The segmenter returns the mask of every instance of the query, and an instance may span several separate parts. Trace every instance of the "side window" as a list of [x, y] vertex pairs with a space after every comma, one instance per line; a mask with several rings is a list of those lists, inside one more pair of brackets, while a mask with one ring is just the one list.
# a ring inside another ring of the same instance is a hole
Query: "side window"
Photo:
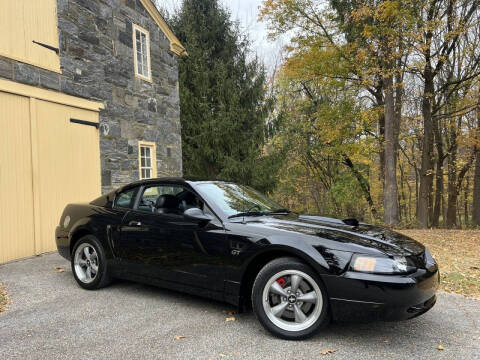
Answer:
[[134, 188], [121, 193], [116, 196], [114, 204], [114, 207], [127, 208], [132, 208], [133, 206], [133, 201], [135, 196], [136, 190], [136, 188]]
[[150, 51], [150, 37], [149, 32], [145, 29], [133, 23], [133, 36], [134, 58], [135, 74], [138, 78], [152, 82], [151, 81]]
[[179, 185], [153, 185], [155, 186], [146, 187], [143, 192], [138, 206], [138, 210], [150, 212], [182, 214], [186, 209], [194, 207], [203, 208], [203, 202], [192, 192]]
[[193, 208], [198, 208], [202, 210], [203, 210], [204, 206], [204, 204], [202, 200], [196, 195], [193, 192], [186, 190], [179, 194], [180, 203], [180, 207], [182, 211], [183, 212], [188, 209]]

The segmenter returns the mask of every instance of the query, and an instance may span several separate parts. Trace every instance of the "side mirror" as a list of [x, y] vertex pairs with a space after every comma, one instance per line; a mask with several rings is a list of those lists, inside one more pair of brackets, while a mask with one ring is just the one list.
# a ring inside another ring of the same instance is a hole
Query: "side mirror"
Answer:
[[203, 223], [207, 223], [211, 221], [212, 217], [211, 216], [204, 213], [201, 209], [197, 208], [190, 208], [186, 210], [185, 209], [184, 214], [185, 218], [192, 221], [199, 223], [199, 224]]

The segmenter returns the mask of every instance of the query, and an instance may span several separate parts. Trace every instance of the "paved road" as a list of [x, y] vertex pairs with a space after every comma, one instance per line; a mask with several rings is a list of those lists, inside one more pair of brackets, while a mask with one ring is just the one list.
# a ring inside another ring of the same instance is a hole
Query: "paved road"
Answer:
[[[213, 359], [451, 359], [480, 359], [480, 301], [449, 294], [441, 293], [434, 309], [420, 317], [406, 322], [362, 324], [334, 324], [310, 340], [297, 342], [279, 340], [264, 331], [251, 313], [238, 315], [235, 322], [225, 322], [226, 312], [234, 309], [224, 304], [139, 284], [118, 281], [109, 287], [98, 291], [85, 291], [76, 285], [67, 262], [57, 254], [50, 254], [0, 266], [0, 281], [7, 285], [12, 302], [9, 310], [0, 316], [0, 359]], [[324, 356], [320, 353], [326, 349], [336, 349], [335, 353]], [[56, 266], [65, 268], [65, 272], [54, 272]], [[174, 335], [182, 335], [187, 337], [176, 341]], [[439, 344], [443, 345], [444, 351], [436, 350]]]

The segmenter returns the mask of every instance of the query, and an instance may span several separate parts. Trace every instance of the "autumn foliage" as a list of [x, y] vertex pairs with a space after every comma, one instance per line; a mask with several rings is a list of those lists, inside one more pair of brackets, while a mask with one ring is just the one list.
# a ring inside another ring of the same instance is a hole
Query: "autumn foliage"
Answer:
[[465, 0], [380, 1], [366, 0], [353, 1], [339, 0], [322, 1], [306, 0], [265, 0], [262, 6], [260, 19], [268, 23], [271, 38], [286, 36], [290, 39], [284, 63], [274, 74], [273, 85], [276, 97], [276, 108], [268, 123], [273, 130], [266, 152], [286, 151], [274, 196], [285, 205], [302, 212], [348, 217], [352, 216], [395, 226], [430, 227], [463, 227], [480, 225], [480, 143], [479, 136], [480, 116], [479, 107], [480, 41], [479, 1]]

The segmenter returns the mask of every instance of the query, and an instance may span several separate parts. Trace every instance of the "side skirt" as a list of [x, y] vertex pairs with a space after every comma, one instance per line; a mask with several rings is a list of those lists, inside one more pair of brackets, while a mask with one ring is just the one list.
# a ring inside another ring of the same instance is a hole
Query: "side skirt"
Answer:
[[171, 281], [168, 281], [156, 278], [146, 277], [130, 273], [125, 273], [119, 274], [115, 272], [113, 276], [117, 278], [155, 286], [188, 294], [196, 296], [215, 300], [217, 301], [229, 303], [233, 305], [237, 305], [234, 298], [229, 296], [225, 296], [225, 294], [221, 292], [211, 290], [193, 286]]

